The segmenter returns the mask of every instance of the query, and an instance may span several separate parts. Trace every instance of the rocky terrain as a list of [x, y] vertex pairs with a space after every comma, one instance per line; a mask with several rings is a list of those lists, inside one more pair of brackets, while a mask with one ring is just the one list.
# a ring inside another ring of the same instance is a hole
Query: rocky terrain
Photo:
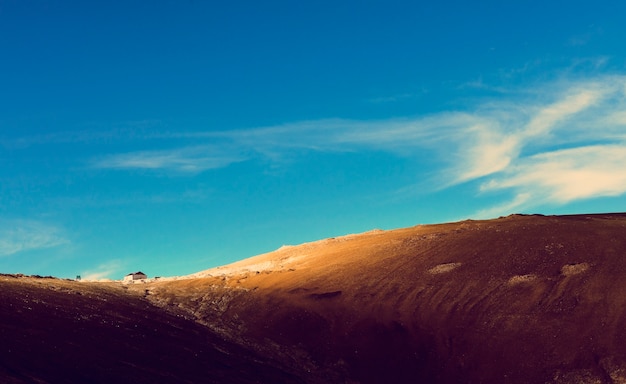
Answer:
[[224, 339], [181, 314], [167, 312], [149, 303], [140, 295], [126, 289], [120, 284], [78, 282], [49, 278], [0, 275], [0, 383], [214, 383], [301, 382], [281, 369], [273, 367], [272, 362]]
[[182, 278], [129, 284], [113, 283], [90, 283], [8, 275], [0, 276], [0, 381], [10, 383], [108, 382], [339, 383], [626, 383], [626, 213], [564, 216], [515, 215], [498, 219], [423, 226], [387, 231], [375, 231], [286, 247], [227, 266], [201, 272]]

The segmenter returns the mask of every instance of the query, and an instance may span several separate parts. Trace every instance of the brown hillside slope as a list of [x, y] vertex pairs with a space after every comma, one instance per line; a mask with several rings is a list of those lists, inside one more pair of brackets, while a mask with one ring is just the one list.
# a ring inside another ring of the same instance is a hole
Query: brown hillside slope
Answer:
[[301, 381], [273, 366], [266, 359], [223, 339], [210, 330], [183, 316], [171, 314], [151, 304], [140, 295], [127, 292], [121, 284], [83, 283], [56, 279], [21, 277], [10, 275], [0, 275], [0, 384], [33, 383], [169, 383], [293, 383]]
[[626, 383], [626, 217], [625, 213], [552, 217], [515, 215], [494, 220], [422, 226], [390, 231], [375, 231], [291, 247], [197, 274], [191, 279], [149, 284], [136, 289], [148, 288], [148, 298], [161, 307], [183, 309], [214, 330], [300, 372], [302, 379], [309, 382], [543, 383]]

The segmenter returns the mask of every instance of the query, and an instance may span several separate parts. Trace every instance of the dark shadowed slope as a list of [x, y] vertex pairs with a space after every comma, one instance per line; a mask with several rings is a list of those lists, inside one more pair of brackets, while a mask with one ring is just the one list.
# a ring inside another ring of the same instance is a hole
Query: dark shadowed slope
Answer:
[[225, 341], [205, 327], [180, 315], [172, 314], [154, 306], [137, 294], [128, 293], [120, 284], [83, 283], [52, 279], [41, 279], [0, 275], [0, 383], [212, 383], [299, 382], [291, 376], [274, 367], [265, 359], [241, 347]]
[[516, 215], [489, 221], [470, 221], [448, 224], [421, 226], [391, 231], [375, 231], [289, 247], [227, 266], [199, 273], [192, 279], [155, 283], [133, 289], [149, 289], [148, 298], [161, 307], [183, 310], [228, 339], [251, 348], [295, 371], [307, 382], [532, 383], [625, 383], [626, 375], [626, 214], [608, 214], [553, 217]]

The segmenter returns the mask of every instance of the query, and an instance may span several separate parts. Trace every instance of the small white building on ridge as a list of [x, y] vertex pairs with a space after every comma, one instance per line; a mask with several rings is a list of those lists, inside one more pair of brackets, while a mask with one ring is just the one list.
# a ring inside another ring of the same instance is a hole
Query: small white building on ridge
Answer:
[[125, 282], [137, 280], [147, 279], [147, 275], [140, 271], [132, 273], [131, 273], [125, 276], [123, 280]]

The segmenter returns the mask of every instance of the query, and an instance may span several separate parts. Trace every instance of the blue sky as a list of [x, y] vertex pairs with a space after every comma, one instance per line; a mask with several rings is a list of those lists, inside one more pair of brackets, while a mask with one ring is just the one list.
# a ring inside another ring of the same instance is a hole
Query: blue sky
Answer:
[[162, 276], [187, 274], [294, 244], [377, 228], [386, 229], [474, 218], [490, 218], [517, 212], [552, 214], [624, 211], [626, 185], [626, 3], [621, 1], [429, 2], [391, 1], [238, 1], [224, 2], [186, 1], [0, 1], [0, 272], [117, 279], [134, 270]]

